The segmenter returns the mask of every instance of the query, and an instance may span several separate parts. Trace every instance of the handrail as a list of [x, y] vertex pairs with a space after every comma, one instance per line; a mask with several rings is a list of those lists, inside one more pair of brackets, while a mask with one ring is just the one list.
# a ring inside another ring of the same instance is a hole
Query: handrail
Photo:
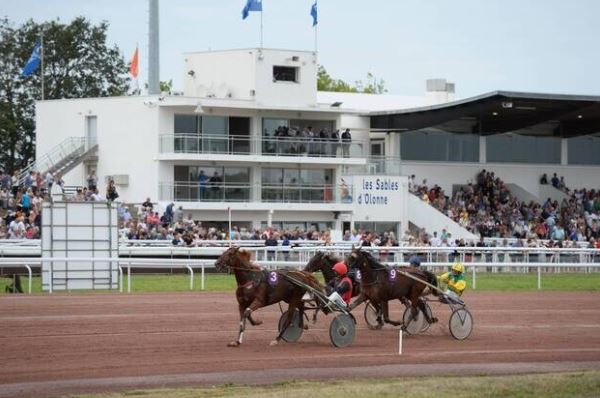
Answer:
[[[193, 268], [201, 268], [201, 290], [205, 289], [205, 268], [215, 268], [214, 259], [159, 259], [137, 258], [78, 258], [50, 257], [48, 258], [0, 258], [0, 267], [9, 264], [13, 266], [25, 266], [29, 272], [29, 293], [31, 293], [31, 280], [32, 276], [30, 265], [36, 263], [71, 262], [90, 262], [115, 263], [120, 276], [119, 291], [123, 291], [123, 268], [127, 266], [128, 282], [127, 292], [131, 292], [131, 268], [157, 269], [180, 268], [186, 268], [190, 274], [190, 289], [193, 289]], [[532, 263], [520, 261], [508, 263], [502, 262], [474, 262], [465, 264], [467, 270], [472, 272], [473, 279], [472, 288], [476, 290], [476, 276], [477, 268], [497, 267], [519, 269], [535, 269], [537, 273], [537, 288], [542, 289], [542, 270], [548, 267], [557, 268], [580, 268], [593, 269], [600, 273], [600, 262], [559, 263], [549, 262]], [[265, 269], [280, 268], [300, 268], [306, 265], [305, 261], [281, 261], [267, 260], [260, 263]], [[447, 262], [425, 262], [420, 265], [423, 267], [445, 268], [449, 267], [454, 263]], [[88, 272], [90, 269], [80, 269], [69, 267], [69, 272]], [[53, 291], [52, 282], [54, 278], [49, 278], [49, 294]], [[397, 266], [402, 264], [396, 262], [384, 262], [384, 264]], [[50, 272], [54, 273], [51, 267]]]
[[228, 183], [212, 183], [208, 181], [206, 183], [192, 182], [159, 182], [159, 194], [160, 200], [220, 202], [249, 202], [256, 201], [251, 193], [261, 191], [261, 202], [268, 202], [285, 203], [290, 202], [313, 203], [348, 203], [352, 202], [353, 186], [346, 184], [308, 184], [301, 182], [294, 184]]
[[19, 175], [19, 180], [22, 184], [29, 173], [34, 170], [44, 173], [53, 168], [57, 164], [75, 153], [79, 154], [85, 151], [87, 138], [83, 137], [68, 137], [40, 157], [32, 161], [23, 169]]
[[315, 157], [335, 157], [340, 156], [365, 158], [368, 154], [368, 139], [353, 139], [349, 142], [339, 140], [332, 140], [328, 138], [322, 139], [318, 137], [264, 136], [242, 135], [194, 134], [170, 134], [159, 134], [159, 153], [203, 153], [255, 155], [259, 154], [266, 155], [310, 156]]

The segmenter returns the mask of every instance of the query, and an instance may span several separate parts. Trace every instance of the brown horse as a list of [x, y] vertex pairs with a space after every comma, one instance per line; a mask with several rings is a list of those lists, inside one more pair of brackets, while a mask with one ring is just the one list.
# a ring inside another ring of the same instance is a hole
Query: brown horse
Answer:
[[[336, 275], [332, 268], [337, 262], [343, 261], [336, 256], [329, 253], [318, 251], [309, 261], [303, 270], [312, 273], [319, 271], [322, 272], [326, 285], [337, 276]], [[358, 296], [360, 292], [360, 282], [358, 279], [356, 270], [348, 269], [348, 275], [352, 282], [352, 297]]]
[[395, 299], [409, 299], [411, 306], [411, 320], [416, 317], [420, 308], [429, 323], [437, 322], [436, 318], [430, 317], [423, 301], [419, 299], [425, 288], [425, 284], [404, 274], [406, 272], [415, 277], [437, 287], [437, 278], [429, 271], [414, 268], [406, 269], [401, 272], [380, 263], [370, 254], [358, 248], [353, 248], [346, 262], [350, 268], [361, 270], [361, 296], [349, 305], [351, 310], [368, 299], [375, 308], [377, 313], [381, 309], [385, 322], [396, 326], [404, 324], [399, 321], [393, 321], [389, 319], [388, 301]]
[[252, 312], [262, 307], [283, 301], [289, 304], [286, 318], [278, 335], [270, 344], [275, 345], [281, 340], [283, 333], [289, 325], [296, 310], [300, 310], [300, 323], [303, 319], [303, 297], [307, 289], [293, 282], [297, 281], [321, 292], [325, 290], [313, 275], [304, 271], [284, 270], [267, 271], [262, 269], [257, 265], [251, 262], [251, 253], [236, 247], [231, 247], [222, 254], [215, 262], [216, 270], [221, 271], [229, 268], [235, 275], [237, 284], [236, 297], [239, 305], [240, 323], [239, 332], [237, 340], [229, 343], [229, 346], [239, 346], [242, 342], [247, 318], [254, 326], [263, 322], [252, 319]]

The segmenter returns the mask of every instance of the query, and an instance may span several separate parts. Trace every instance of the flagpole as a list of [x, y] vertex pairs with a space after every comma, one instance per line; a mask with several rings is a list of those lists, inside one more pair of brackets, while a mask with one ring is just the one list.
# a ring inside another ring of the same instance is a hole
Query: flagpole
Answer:
[[41, 56], [41, 77], [40, 75], [41, 81], [41, 98], [42, 102], [45, 98], [44, 89], [44, 35], [43, 26], [42, 26], [40, 42]]
[[260, 13], [261, 13], [260, 32], [260, 47], [262, 50], [263, 46], [263, 14], [262, 7]]

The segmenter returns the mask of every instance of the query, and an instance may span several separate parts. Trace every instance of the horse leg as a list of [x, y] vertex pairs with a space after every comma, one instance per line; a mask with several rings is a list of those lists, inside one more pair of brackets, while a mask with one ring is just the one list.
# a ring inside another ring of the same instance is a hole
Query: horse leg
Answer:
[[243, 336], [245, 330], [246, 324], [246, 320], [250, 318], [253, 311], [263, 306], [261, 300], [254, 299], [250, 305], [244, 311], [240, 305], [240, 327], [237, 341], [229, 343], [229, 346], [236, 347], [242, 344]]
[[418, 306], [424, 315], [426, 320], [429, 324], [435, 323], [439, 320], [436, 317], [430, 316], [429, 311], [427, 311], [426, 301], [424, 299], [420, 298], [418, 300]]
[[349, 306], [349, 311], [351, 311], [359, 305], [363, 303], [363, 302], [367, 300], [367, 298], [365, 295], [361, 294], [360, 294], [358, 298], [353, 301]]
[[300, 307], [301, 296], [299, 300], [290, 300], [285, 320], [280, 331], [275, 340], [270, 341], [270, 346], [274, 346], [278, 344], [281, 339], [284, 332], [291, 323], [294, 314], [296, 309]]
[[247, 317], [246, 312], [241, 305], [239, 306], [240, 318], [238, 337], [237, 340], [233, 341], [229, 343], [228, 344], [229, 347], [236, 347], [240, 345], [242, 343], [243, 335], [245, 329], [246, 317]]
[[384, 320], [385, 322], [393, 325], [396, 326], [402, 325], [402, 322], [396, 321], [391, 320], [389, 317], [389, 310], [388, 301], [382, 301], [381, 303], [381, 307], [383, 312]]
[[262, 320], [255, 319], [251, 316], [253, 315], [251, 313], [248, 317], [248, 319], [253, 326], [257, 326], [262, 324], [263, 323]]

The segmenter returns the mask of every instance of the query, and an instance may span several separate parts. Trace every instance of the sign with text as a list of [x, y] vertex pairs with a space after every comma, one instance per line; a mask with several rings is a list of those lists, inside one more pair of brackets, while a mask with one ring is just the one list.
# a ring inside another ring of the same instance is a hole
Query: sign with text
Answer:
[[352, 176], [352, 184], [354, 188], [354, 221], [377, 221], [394, 222], [401, 221], [402, 217], [403, 207], [406, 206], [406, 200], [402, 200], [407, 193], [407, 178], [399, 176], [391, 176], [370, 175], [366, 176]]

